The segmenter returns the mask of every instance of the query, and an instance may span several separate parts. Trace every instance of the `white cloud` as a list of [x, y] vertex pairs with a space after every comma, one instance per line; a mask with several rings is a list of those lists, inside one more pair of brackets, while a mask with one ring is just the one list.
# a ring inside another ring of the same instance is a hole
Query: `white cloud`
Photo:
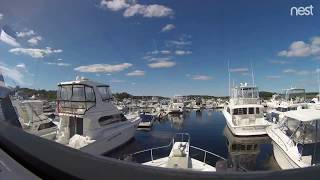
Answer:
[[72, 65], [68, 63], [57, 63], [57, 66], [65, 66], [66, 67]]
[[96, 73], [101, 72], [106, 73], [110, 73], [119, 72], [124, 70], [132, 66], [132, 64], [128, 63], [123, 63], [121, 64], [112, 65], [108, 64], [95, 64], [84, 66], [80, 66], [75, 68], [74, 70], [77, 71], [81, 72]]
[[202, 80], [203, 81], [210, 80], [213, 78], [211, 76], [203, 75], [196, 75], [192, 76], [192, 79], [195, 80]]
[[4, 15], [0, 13], [0, 20], [2, 20], [4, 16]]
[[60, 58], [58, 59], [56, 60], [58, 61], [62, 61], [62, 59]]
[[177, 50], [175, 52], [176, 55], [188, 55], [193, 53], [191, 51]]
[[113, 11], [117, 11], [128, 8], [130, 5], [127, 0], [102, 0], [100, 3], [100, 7], [105, 8], [107, 8]]
[[156, 4], [148, 5], [135, 4], [130, 6], [123, 12], [124, 17], [131, 17], [137, 15], [141, 15], [144, 17], [152, 18], [153, 17], [163, 17], [172, 16], [173, 14], [173, 10], [165, 6]]
[[289, 64], [290, 62], [282, 60], [270, 60], [269, 62], [273, 64], [279, 64], [284, 65], [285, 64]]
[[48, 62], [45, 64], [52, 65], [56, 65], [56, 63], [52, 62]]
[[33, 30], [28, 30], [30, 31], [19, 32], [18, 31], [17, 36], [22, 38], [24, 37], [28, 37], [36, 34], [35, 33]]
[[306, 70], [302, 70], [290, 69], [286, 69], [282, 71], [284, 72], [283, 73], [289, 74], [302, 75], [307, 75], [311, 74], [311, 71]]
[[21, 64], [17, 64], [16, 67], [16, 68], [25, 69], [26, 69], [26, 65], [23, 63], [19, 63]]
[[167, 41], [167, 45], [170, 46], [172, 46], [173, 45], [178, 47], [191, 45], [193, 43], [190, 41], [181, 39], [179, 40], [173, 40]]
[[173, 24], [168, 24], [164, 26], [161, 31], [164, 32], [166, 32], [174, 29], [175, 27], [175, 25]]
[[158, 51], [160, 50], [154, 50], [156, 51], [147, 52], [147, 54], [151, 55], [155, 55], [160, 54], [167, 55], [171, 53], [171, 51], [167, 50], [162, 50]]
[[121, 83], [126, 82], [124, 80], [116, 79], [111, 79], [110, 81], [114, 83]]
[[320, 55], [320, 37], [312, 37], [309, 43], [307, 43], [303, 41], [296, 41], [292, 43], [288, 49], [289, 50], [283, 50], [278, 53], [279, 56], [290, 57], [307, 57], [312, 56], [319, 57]]
[[282, 77], [279, 75], [269, 75], [265, 77], [268, 79], [280, 79]]
[[228, 70], [230, 71], [228, 72], [242, 73], [246, 73], [250, 70], [247, 68], [232, 68]]
[[147, 65], [151, 68], [169, 68], [174, 66], [177, 64], [173, 61], [165, 60], [164, 61], [163, 60], [159, 61], [153, 62]]
[[295, 73], [297, 71], [293, 69], [286, 69], [282, 71], [284, 72], [282, 73]]
[[36, 37], [32, 37], [32, 38], [28, 40], [28, 43], [32, 46], [38, 45], [38, 42], [42, 40], [42, 37], [40, 36], [34, 36]]
[[18, 48], [10, 49], [9, 52], [10, 52], [17, 55], [28, 55], [34, 58], [43, 58], [51, 54], [57, 53], [61, 53], [63, 51], [60, 49], [53, 49], [50, 47], [46, 47], [45, 49], [29, 48]]
[[135, 71], [127, 73], [126, 75], [129, 76], [144, 76], [145, 74], [145, 72], [140, 70], [135, 70]]
[[169, 57], [151, 57], [153, 58], [149, 58], [148, 61], [168, 61], [172, 59]]

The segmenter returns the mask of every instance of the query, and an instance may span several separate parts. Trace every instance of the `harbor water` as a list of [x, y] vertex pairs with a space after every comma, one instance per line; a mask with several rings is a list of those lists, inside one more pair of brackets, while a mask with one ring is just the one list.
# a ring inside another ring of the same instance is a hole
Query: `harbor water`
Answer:
[[[180, 132], [189, 133], [191, 137], [190, 142], [191, 145], [201, 148], [219, 155], [227, 159], [222, 163], [225, 171], [249, 171], [272, 170], [279, 169], [278, 165], [274, 158], [272, 146], [270, 138], [267, 136], [241, 137], [234, 136], [227, 127], [225, 118], [220, 110], [203, 110], [201, 111], [189, 111], [179, 115], [170, 115], [164, 118], [155, 121], [151, 129], [143, 129], [137, 130], [135, 136], [132, 140], [108, 154], [105, 155], [111, 157], [118, 159], [123, 159], [138, 162], [143, 162], [150, 161], [150, 153], [146, 153], [144, 157], [133, 160], [130, 158], [126, 158], [132, 153], [146, 149], [155, 147], [168, 145], [175, 134]], [[157, 154], [162, 157], [167, 156], [170, 151], [170, 148], [165, 151], [153, 152], [154, 156], [153, 158], [157, 158]], [[217, 158], [212, 159], [208, 158], [207, 163], [217, 166], [219, 162]], [[192, 158], [196, 156], [204, 156], [196, 153], [191, 155]], [[197, 157], [201, 159], [202, 157]]]

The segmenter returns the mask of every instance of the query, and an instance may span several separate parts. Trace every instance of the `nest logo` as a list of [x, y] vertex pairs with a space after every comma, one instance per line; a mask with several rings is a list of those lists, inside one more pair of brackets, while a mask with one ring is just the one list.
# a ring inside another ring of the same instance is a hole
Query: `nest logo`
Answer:
[[291, 7], [290, 12], [291, 16], [313, 16], [314, 14], [313, 9], [314, 9], [313, 5], [309, 5], [311, 6], [301, 7]]

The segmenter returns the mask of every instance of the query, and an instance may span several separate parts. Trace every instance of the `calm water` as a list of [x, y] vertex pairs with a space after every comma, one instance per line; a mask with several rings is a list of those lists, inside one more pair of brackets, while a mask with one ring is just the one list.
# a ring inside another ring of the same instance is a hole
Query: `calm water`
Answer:
[[[227, 159], [228, 160], [223, 162], [224, 166], [229, 167], [225, 170], [232, 171], [239, 171], [244, 169], [248, 171], [262, 170], [279, 169], [279, 168], [273, 156], [273, 152], [269, 137], [268, 136], [248, 137], [234, 137], [226, 125], [225, 119], [221, 111], [205, 110], [202, 111], [195, 111], [187, 112], [182, 115], [169, 116], [164, 119], [155, 121], [155, 122], [151, 130], [137, 131], [134, 139], [107, 155], [108, 156], [116, 158], [122, 158], [129, 154], [145, 149], [161, 146], [169, 144], [173, 136], [178, 132], [188, 132], [191, 136], [191, 145], [213, 152]], [[218, 159], [209, 159], [208, 164], [214, 165]], [[159, 155], [168, 155], [170, 148], [165, 152], [159, 152]], [[141, 159], [137, 162], [144, 161], [148, 161], [148, 159]], [[194, 156], [201, 156], [199, 153]]]

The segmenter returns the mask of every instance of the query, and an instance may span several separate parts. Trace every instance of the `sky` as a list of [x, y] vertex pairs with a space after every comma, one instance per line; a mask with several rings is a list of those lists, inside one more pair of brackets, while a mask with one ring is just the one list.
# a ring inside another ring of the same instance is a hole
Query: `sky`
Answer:
[[[304, 88], [308, 91], [318, 91], [318, 66], [320, 69], [320, 0], [271, 0], [267, 1], [245, 0], [165, 0], [161, 1], [149, 0], [57, 0], [53, 1], [45, 0], [0, 0], [0, 27], [10, 27], [15, 35], [13, 42], [3, 37], [0, 42], [0, 68], [7, 84], [40, 89], [56, 89], [56, 85], [60, 82], [74, 80], [78, 75], [111, 85], [113, 92], [126, 92], [136, 95], [157, 95], [166, 96], [195, 94], [223, 96], [228, 94], [230, 71], [231, 85], [243, 82], [253, 83], [252, 74], [254, 78], [254, 82], [261, 90], [279, 92], [283, 89], [293, 87]], [[291, 7], [310, 7], [312, 5], [312, 15], [291, 16]]]

